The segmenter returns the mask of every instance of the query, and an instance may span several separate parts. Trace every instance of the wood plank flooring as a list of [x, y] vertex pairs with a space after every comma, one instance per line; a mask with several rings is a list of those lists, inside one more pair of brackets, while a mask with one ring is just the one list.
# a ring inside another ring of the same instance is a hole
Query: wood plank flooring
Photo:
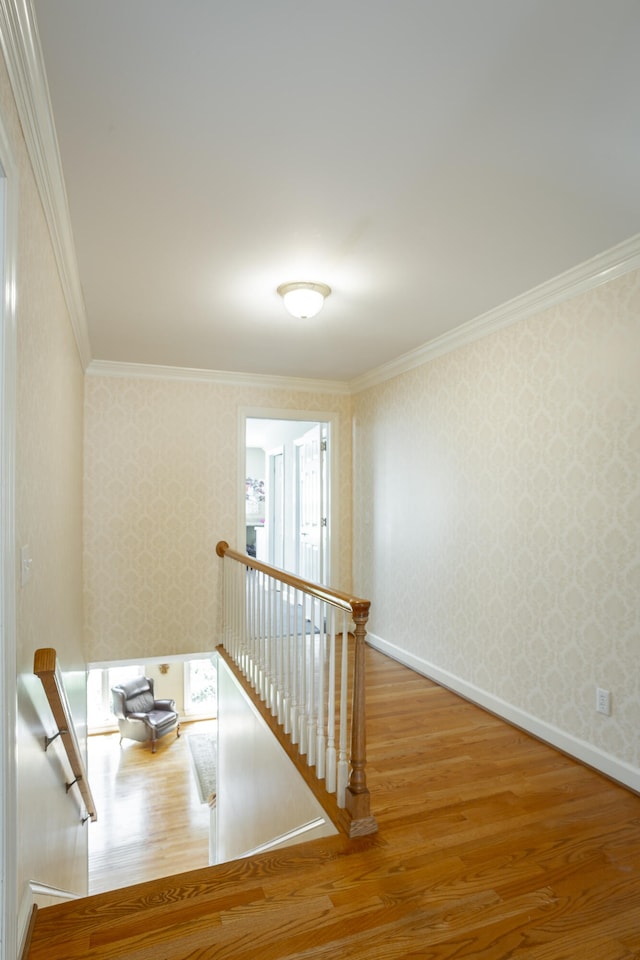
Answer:
[[440, 960], [629, 960], [640, 957], [640, 798], [376, 652], [367, 651], [368, 780], [380, 833], [364, 839], [327, 838], [221, 866], [196, 870], [39, 911], [28, 958], [32, 960], [276, 960], [310, 958], [317, 960], [396, 960], [401, 957]]
[[209, 806], [200, 802], [188, 746], [188, 735], [215, 730], [215, 720], [182, 723], [179, 739], [172, 731], [158, 741], [155, 756], [148, 745], [125, 739], [119, 746], [119, 734], [91, 736], [88, 745], [88, 773], [98, 812], [97, 822], [89, 824], [89, 892], [93, 894], [195, 868], [207, 866], [209, 862]]

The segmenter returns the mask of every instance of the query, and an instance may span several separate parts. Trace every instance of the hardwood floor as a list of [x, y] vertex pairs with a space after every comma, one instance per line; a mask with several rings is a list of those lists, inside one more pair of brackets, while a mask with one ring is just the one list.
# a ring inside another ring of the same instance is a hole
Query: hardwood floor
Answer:
[[152, 754], [149, 745], [126, 740], [119, 746], [119, 733], [89, 737], [88, 752], [88, 775], [98, 811], [98, 821], [89, 825], [89, 890], [92, 894], [209, 865], [209, 806], [200, 802], [187, 741], [190, 734], [215, 730], [215, 720], [182, 723], [180, 738], [173, 731], [158, 741], [156, 755]]
[[196, 870], [84, 900], [43, 909], [37, 916], [29, 960], [238, 960], [301, 958], [320, 960], [398, 960], [403, 957], [442, 960], [629, 960], [640, 957], [640, 798], [376, 652], [367, 651], [368, 778], [379, 834], [358, 840], [332, 837], [203, 870]]

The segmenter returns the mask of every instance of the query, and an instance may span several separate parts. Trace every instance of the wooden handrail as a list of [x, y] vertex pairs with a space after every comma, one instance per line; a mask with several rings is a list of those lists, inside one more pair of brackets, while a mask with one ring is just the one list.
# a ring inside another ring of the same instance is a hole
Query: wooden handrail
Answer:
[[268, 575], [277, 580], [302, 591], [317, 599], [327, 602], [341, 609], [364, 618], [363, 624], [367, 621], [370, 608], [370, 601], [352, 596], [308, 581], [281, 569], [257, 560], [246, 554], [233, 550], [226, 541], [219, 541], [216, 547], [216, 554], [222, 558], [227, 557]]
[[82, 820], [90, 819], [95, 822], [97, 818], [94, 800], [89, 785], [83, 760], [78, 741], [57, 658], [56, 650], [52, 648], [39, 648], [34, 655], [34, 674], [40, 678], [49, 703], [58, 732], [53, 738], [45, 737], [45, 750], [58, 735], [61, 737], [74, 778], [71, 783], [66, 784], [67, 792], [74, 784], [78, 787], [87, 811], [87, 817]]
[[351, 718], [351, 747], [349, 779], [344, 794], [344, 807], [348, 816], [347, 830], [350, 836], [358, 836], [376, 831], [377, 825], [370, 811], [370, 799], [366, 779], [365, 656], [366, 623], [369, 615], [370, 601], [316, 584], [232, 549], [226, 541], [219, 541], [215, 551], [220, 558], [233, 560], [247, 568], [257, 571], [308, 596], [332, 606], [350, 615], [355, 625], [355, 644], [353, 688]]

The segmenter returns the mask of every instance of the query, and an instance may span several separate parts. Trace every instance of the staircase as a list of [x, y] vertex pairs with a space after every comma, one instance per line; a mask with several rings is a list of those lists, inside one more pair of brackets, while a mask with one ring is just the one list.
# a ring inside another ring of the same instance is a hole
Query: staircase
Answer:
[[640, 797], [370, 648], [367, 653], [370, 776], [379, 833], [351, 839], [341, 834], [39, 910], [25, 960], [375, 960], [405, 960], [409, 957], [457, 960], [584, 960], [629, 960], [640, 957]]
[[231, 549], [226, 541], [219, 541], [215, 552], [224, 561], [223, 624], [221, 648], [229, 666], [236, 665], [238, 678], [251, 700], [271, 714], [289, 746], [296, 749], [290, 755], [300, 772], [312, 768], [318, 781], [324, 782], [323, 793], [333, 795], [342, 814], [340, 825], [352, 838], [376, 832], [378, 826], [370, 810], [370, 799], [366, 776], [365, 662], [366, 626], [370, 609], [370, 601], [311, 582]]

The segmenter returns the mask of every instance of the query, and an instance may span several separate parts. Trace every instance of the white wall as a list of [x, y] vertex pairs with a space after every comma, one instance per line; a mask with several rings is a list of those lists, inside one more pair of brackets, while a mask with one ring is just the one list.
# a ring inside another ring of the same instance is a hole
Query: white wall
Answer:
[[216, 862], [224, 862], [244, 856], [262, 845], [270, 844], [292, 831], [316, 821], [321, 822], [291, 841], [298, 842], [338, 833], [335, 828], [255, 708], [246, 697], [237, 681], [223, 660], [218, 660], [218, 786], [216, 810]]
[[[640, 788], [640, 448], [640, 274], [635, 271], [365, 391], [355, 397], [354, 589], [372, 599], [371, 634], [383, 649], [633, 785]], [[595, 712], [596, 684], [611, 690], [613, 709], [610, 718]]]

